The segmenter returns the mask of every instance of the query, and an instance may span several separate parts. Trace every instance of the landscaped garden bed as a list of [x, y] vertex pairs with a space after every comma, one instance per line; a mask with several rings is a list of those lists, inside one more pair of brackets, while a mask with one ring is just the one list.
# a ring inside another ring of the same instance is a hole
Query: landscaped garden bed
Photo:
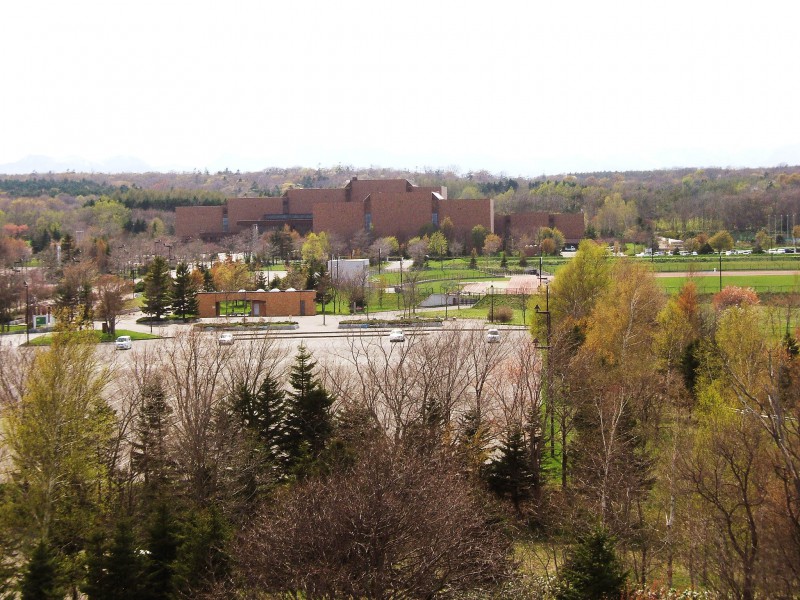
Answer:
[[441, 327], [443, 323], [442, 318], [437, 318], [433, 319], [429, 318], [402, 318], [400, 319], [356, 319], [341, 321], [338, 326], [339, 329], [356, 329], [375, 328], [380, 329], [402, 327]]
[[195, 327], [205, 331], [269, 331], [295, 330], [299, 328], [299, 324], [295, 321], [290, 321], [273, 321], [267, 322], [263, 321], [231, 322], [224, 322], [200, 323], [195, 325]]

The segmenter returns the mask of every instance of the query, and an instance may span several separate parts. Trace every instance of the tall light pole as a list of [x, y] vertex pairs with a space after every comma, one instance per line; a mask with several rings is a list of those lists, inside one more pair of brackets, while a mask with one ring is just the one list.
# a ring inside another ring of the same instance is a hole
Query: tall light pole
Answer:
[[722, 291], [722, 250], [720, 250], [719, 253], [719, 291]]
[[[547, 403], [545, 409], [545, 427], [548, 417], [550, 420], [550, 443], [551, 457], [555, 457], [555, 450], [554, 441], [555, 437], [554, 422], [554, 410], [552, 398], [550, 396], [550, 380], [549, 355], [545, 367], [545, 398]], [[535, 313], [546, 315], [547, 338], [545, 346], [539, 346], [539, 348], [550, 350], [551, 346], [551, 317], [549, 309], [549, 284], [546, 287], [546, 307], [544, 311], [540, 310], [539, 304], [535, 305]], [[536, 345], [537, 340], [533, 341]]]

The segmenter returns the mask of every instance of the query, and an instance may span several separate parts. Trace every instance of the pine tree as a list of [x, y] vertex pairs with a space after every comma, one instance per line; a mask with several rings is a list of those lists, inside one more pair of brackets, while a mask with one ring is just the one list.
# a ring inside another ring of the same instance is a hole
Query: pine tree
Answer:
[[191, 278], [187, 263], [182, 262], [177, 265], [172, 307], [174, 313], [180, 316], [185, 323], [187, 320], [187, 315], [196, 315], [198, 311], [197, 291]]
[[291, 457], [295, 462], [304, 459], [317, 460], [324, 450], [333, 430], [333, 421], [331, 410], [333, 399], [321, 385], [314, 373], [316, 363], [304, 345], [301, 344], [290, 372], [290, 382], [292, 390], [289, 394], [287, 422]]
[[83, 590], [91, 600], [139, 600], [143, 590], [143, 562], [137, 550], [131, 525], [124, 518], [117, 523], [111, 545], [106, 549], [100, 537], [96, 538], [93, 549], [90, 555], [87, 582]]
[[211, 272], [208, 268], [203, 265], [199, 265], [197, 268], [200, 273], [201, 273], [203, 281], [202, 286], [202, 290], [205, 292], [211, 292], [216, 291], [215, 286], [213, 280], [213, 276]]
[[529, 459], [529, 455], [522, 430], [518, 427], [512, 427], [505, 435], [500, 447], [500, 455], [492, 460], [488, 468], [487, 477], [489, 485], [494, 492], [501, 496], [510, 498], [515, 508], [519, 513], [521, 502], [530, 497], [533, 475]]
[[234, 403], [234, 409], [248, 429], [255, 434], [259, 444], [265, 451], [265, 458], [274, 464], [285, 466], [287, 461], [287, 446], [289, 439], [287, 428], [287, 415], [288, 409], [286, 395], [279, 382], [272, 375], [267, 375], [261, 384], [256, 394], [251, 394], [246, 388], [241, 388], [236, 395]]
[[172, 301], [174, 283], [170, 275], [170, 271], [169, 266], [164, 258], [160, 256], [156, 256], [144, 277], [144, 292], [146, 299], [144, 307], [144, 312], [155, 317], [159, 320], [170, 309]]
[[574, 552], [562, 570], [560, 578], [561, 588], [556, 596], [557, 600], [610, 600], [622, 597], [627, 577], [627, 573], [623, 568], [615, 552], [613, 539], [602, 529], [596, 529], [580, 541]]
[[458, 446], [469, 471], [474, 474], [479, 473], [488, 458], [492, 439], [490, 428], [481, 412], [477, 409], [470, 409], [459, 419], [458, 440]]
[[213, 506], [206, 511], [196, 511], [181, 533], [182, 541], [178, 549], [177, 558], [175, 565], [175, 586], [189, 597], [196, 597], [202, 591], [209, 588], [214, 582], [223, 581], [230, 571], [230, 556], [226, 549], [230, 536], [229, 527], [218, 509]]
[[143, 385], [134, 428], [134, 439], [132, 443], [131, 460], [133, 471], [143, 477], [146, 499], [158, 495], [170, 480], [170, 462], [167, 449], [167, 438], [170, 426], [171, 411], [160, 381], [153, 379]]
[[40, 541], [34, 550], [22, 580], [20, 589], [22, 600], [61, 600], [64, 596], [64, 591], [60, 589], [58, 582], [58, 567], [56, 558], [53, 552], [45, 541]]
[[172, 597], [174, 589], [175, 565], [178, 547], [178, 540], [176, 523], [170, 510], [166, 503], [160, 503], [156, 510], [153, 521], [149, 529], [147, 546], [148, 552], [145, 568], [145, 579], [142, 600], [166, 600]]

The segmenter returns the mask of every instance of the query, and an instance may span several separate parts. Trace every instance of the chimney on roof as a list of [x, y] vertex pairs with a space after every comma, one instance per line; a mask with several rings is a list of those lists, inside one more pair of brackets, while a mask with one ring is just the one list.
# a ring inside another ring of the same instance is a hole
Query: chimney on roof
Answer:
[[358, 177], [356, 176], [354, 176], [350, 179], [353, 181], [357, 181], [358, 179]]

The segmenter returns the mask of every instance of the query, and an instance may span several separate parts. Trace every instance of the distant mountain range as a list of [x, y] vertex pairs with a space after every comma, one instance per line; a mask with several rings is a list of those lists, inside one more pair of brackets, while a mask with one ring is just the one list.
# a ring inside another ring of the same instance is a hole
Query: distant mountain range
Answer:
[[141, 173], [157, 170], [138, 158], [123, 156], [114, 157], [98, 162], [90, 161], [80, 157], [56, 158], [46, 156], [32, 155], [11, 163], [0, 164], [0, 174], [7, 174], [11, 175], [37, 173], [41, 174], [50, 172], [61, 173], [71, 171], [87, 173], [95, 172], [102, 173]]

